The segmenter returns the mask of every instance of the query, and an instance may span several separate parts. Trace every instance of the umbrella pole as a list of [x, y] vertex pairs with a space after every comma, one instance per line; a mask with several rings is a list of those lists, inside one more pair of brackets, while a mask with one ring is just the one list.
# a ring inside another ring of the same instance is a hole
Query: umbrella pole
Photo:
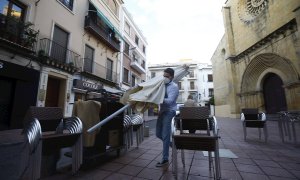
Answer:
[[109, 116], [103, 120], [87, 130], [88, 133], [91, 133], [105, 124], [113, 118], [124, 111], [126, 109], [132, 105], [128, 104], [126, 105], [120, 109]]

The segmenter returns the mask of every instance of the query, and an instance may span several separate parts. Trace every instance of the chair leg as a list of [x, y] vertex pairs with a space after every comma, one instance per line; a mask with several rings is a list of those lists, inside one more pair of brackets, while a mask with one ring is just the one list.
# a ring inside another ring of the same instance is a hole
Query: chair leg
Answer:
[[212, 161], [212, 155], [211, 151], [208, 151], [208, 155], [209, 167], [209, 171], [211, 171], [212, 165], [211, 167]]
[[263, 129], [264, 129], [265, 142], [267, 142], [268, 136], [268, 132], [266, 124], [265, 124]]
[[246, 141], [247, 132], [244, 122], [243, 124], [243, 128], [244, 136], [244, 140]]
[[282, 116], [278, 121], [279, 133], [282, 141], [284, 144], [284, 136], [283, 128], [283, 124], [282, 120], [283, 122]]
[[259, 134], [259, 139], [261, 139], [261, 130], [262, 129], [258, 128]]
[[133, 145], [133, 127], [131, 125], [130, 134], [130, 141], [132, 147]]
[[219, 154], [219, 150], [218, 147], [214, 153], [215, 155], [215, 173], [216, 179], [219, 179], [217, 180], [221, 179], [221, 174], [220, 161]]
[[136, 133], [137, 137], [136, 135], [138, 145], [137, 146], [139, 145], [139, 139], [140, 141], [139, 136], [140, 136], [139, 127], [137, 130], [137, 135]]
[[292, 130], [293, 138], [295, 146], [297, 143], [297, 139], [296, 132], [295, 125], [294, 121], [291, 122]]
[[[174, 173], [176, 178], [177, 176], [177, 150], [174, 143], [173, 143], [172, 148], [172, 169], [173, 175]], [[174, 138], [173, 141], [174, 142]]]
[[290, 127], [290, 123], [288, 120], [286, 123], [287, 132], [290, 142], [292, 139]]
[[185, 159], [184, 150], [182, 148], [181, 153], [181, 157], [183, 166], [185, 167]]

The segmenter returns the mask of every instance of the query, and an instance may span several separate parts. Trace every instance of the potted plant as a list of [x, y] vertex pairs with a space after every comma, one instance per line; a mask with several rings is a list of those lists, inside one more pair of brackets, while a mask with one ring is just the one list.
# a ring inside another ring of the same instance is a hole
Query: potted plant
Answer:
[[33, 24], [29, 22], [24, 25], [24, 46], [30, 49], [33, 49], [34, 44], [37, 42], [37, 37], [39, 33], [39, 31], [36, 31], [31, 28], [31, 27]]

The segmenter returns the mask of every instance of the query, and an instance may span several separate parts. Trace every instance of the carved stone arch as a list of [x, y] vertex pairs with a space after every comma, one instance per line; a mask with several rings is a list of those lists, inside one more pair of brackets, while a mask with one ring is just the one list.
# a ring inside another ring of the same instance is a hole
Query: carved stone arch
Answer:
[[266, 54], [261, 54], [252, 59], [251, 61], [247, 67], [243, 75], [241, 85], [241, 94], [260, 91], [262, 89], [261, 84], [263, 79], [266, 74], [270, 73], [274, 73], [278, 75], [282, 80], [284, 84], [287, 84], [298, 81], [299, 77], [299, 75], [295, 69], [292, 65], [290, 61], [278, 55], [271, 53], [264, 53]]

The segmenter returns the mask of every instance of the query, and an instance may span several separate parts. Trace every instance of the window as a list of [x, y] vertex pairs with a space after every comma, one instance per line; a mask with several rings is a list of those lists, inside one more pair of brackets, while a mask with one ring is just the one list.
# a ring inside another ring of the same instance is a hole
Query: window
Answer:
[[108, 80], [113, 81], [113, 70], [112, 72], [113, 68], [113, 61], [109, 59], [107, 59], [106, 69], [107, 67], [106, 78]]
[[132, 59], [137, 62], [138, 62], [138, 60], [135, 54], [132, 54]]
[[143, 59], [142, 62], [141, 66], [145, 69], [145, 61]]
[[189, 74], [190, 78], [193, 78], [194, 76], [194, 71], [192, 69]]
[[126, 41], [124, 44], [124, 53], [129, 56], [129, 47], [130, 47], [128, 43]]
[[73, 1], [75, 0], [58, 0], [63, 4], [69, 9], [72, 11], [73, 9]]
[[125, 68], [123, 70], [123, 82], [125, 83], [129, 83], [129, 70]]
[[146, 48], [143, 44], [143, 52], [145, 55], [146, 51]]
[[214, 89], [213, 88], [209, 88], [209, 97], [212, 97], [214, 94]]
[[[183, 103], [184, 102], [183, 97], [183, 93], [181, 92], [180, 91], [176, 102], [179, 103]], [[178, 105], [177, 107], [179, 108]], [[178, 110], [179, 110], [179, 109], [178, 108]]]
[[90, 73], [94, 72], [92, 70], [93, 65], [94, 53], [94, 49], [87, 45], [85, 47], [84, 63], [84, 71], [86, 72], [90, 72]]
[[195, 85], [194, 81], [191, 81], [190, 84], [190, 89], [193, 90], [195, 89]]
[[133, 88], [136, 84], [136, 77], [133, 75], [132, 74], [131, 81], [131, 85]]
[[178, 86], [179, 90], [182, 90], [182, 83], [180, 82], [178, 82]]
[[65, 31], [61, 28], [56, 25], [55, 24], [53, 36], [53, 40], [51, 46], [51, 54], [50, 56], [54, 59], [62, 63], [67, 63], [67, 50], [69, 35], [69, 33]]
[[105, 1], [108, 6], [113, 12], [115, 15], [118, 15], [118, 6], [115, 0], [105, 0]]
[[129, 36], [130, 34], [130, 26], [126, 21], [125, 24], [124, 30]]
[[139, 43], [139, 39], [137, 35], [135, 37], [135, 42], [137, 46]]
[[25, 14], [26, 8], [26, 6], [19, 2], [14, 0], [2, 0], [4, 1], [0, 2], [0, 13], [6, 16], [14, 17], [15, 19], [20, 21], [24, 21]]
[[212, 74], [208, 74], [208, 82], [213, 82], [213, 78]]
[[151, 78], [153, 78], [157, 75], [156, 74], [155, 72], [151, 72]]

